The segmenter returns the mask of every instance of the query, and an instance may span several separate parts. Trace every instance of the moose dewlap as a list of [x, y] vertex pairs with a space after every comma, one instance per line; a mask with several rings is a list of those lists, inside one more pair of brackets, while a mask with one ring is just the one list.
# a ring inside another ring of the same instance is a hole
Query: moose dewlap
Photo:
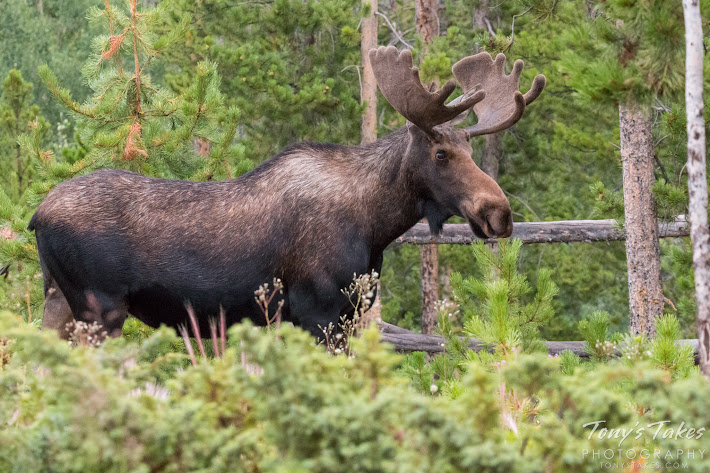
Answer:
[[[425, 216], [433, 233], [439, 232], [445, 220], [454, 214], [466, 219], [477, 236], [493, 238], [506, 237], [513, 231], [510, 204], [499, 186], [475, 165], [469, 140], [475, 136], [502, 131], [519, 121], [527, 105], [538, 97], [545, 84], [544, 76], [536, 76], [530, 91], [523, 95], [518, 89], [523, 63], [516, 60], [510, 75], [504, 74], [505, 57], [501, 54], [494, 60], [485, 52], [457, 62], [452, 69], [465, 94], [445, 105], [456, 84], [452, 79], [438, 90], [423, 87], [409, 51], [383, 47], [369, 52], [370, 60], [383, 95], [407, 121], [407, 126], [369, 145], [358, 146], [306, 143], [292, 146], [245, 175], [225, 182], [195, 182], [158, 179], [120, 170], [104, 170], [63, 182], [48, 195], [29, 223], [36, 233], [45, 289], [45, 308], [43, 326], [63, 331], [72, 320], [100, 323], [110, 335], [118, 336], [128, 312], [151, 326], [176, 326], [187, 321], [186, 303], [190, 303], [205, 334], [209, 320], [223, 309], [228, 324], [247, 318], [264, 325], [264, 317], [254, 300], [254, 290], [276, 277], [283, 281], [283, 316], [319, 336], [329, 324], [337, 325], [341, 317], [352, 315], [352, 304], [341, 291], [355, 275], [380, 270], [385, 247]], [[473, 109], [479, 122], [467, 128], [454, 128]]]

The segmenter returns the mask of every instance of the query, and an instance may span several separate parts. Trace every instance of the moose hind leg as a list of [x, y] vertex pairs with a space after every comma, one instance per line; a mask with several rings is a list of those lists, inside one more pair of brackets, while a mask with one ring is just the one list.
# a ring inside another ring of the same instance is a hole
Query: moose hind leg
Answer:
[[102, 326], [107, 335], [111, 337], [119, 337], [122, 333], [122, 327], [127, 315], [127, 305], [126, 298], [122, 296], [113, 296], [100, 292], [86, 291], [83, 307], [78, 313], [77, 319], [87, 323], [95, 322]]
[[41, 327], [44, 329], [51, 329], [56, 330], [61, 338], [67, 339], [69, 335], [68, 326], [74, 322], [74, 318], [73, 313], [66, 298], [54, 280], [50, 278], [49, 280], [45, 281], [45, 300], [43, 316]]

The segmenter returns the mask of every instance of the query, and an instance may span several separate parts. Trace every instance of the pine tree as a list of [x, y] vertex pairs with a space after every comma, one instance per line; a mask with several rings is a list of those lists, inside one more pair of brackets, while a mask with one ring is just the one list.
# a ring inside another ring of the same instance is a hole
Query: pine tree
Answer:
[[[104, 5], [104, 0], [76, 0], [68, 1], [46, 0], [19, 0], [2, 2], [3, 13], [0, 19], [0, 78], [5, 77], [11, 69], [20, 70], [25, 79], [38, 86], [37, 68], [42, 64], [47, 64], [63, 79], [63, 83], [82, 101], [86, 98], [89, 91], [81, 78], [81, 66], [91, 50], [91, 39], [99, 31], [86, 23], [86, 14], [88, 7]], [[61, 122], [62, 105], [52, 99], [44, 87], [35, 86], [28, 101], [39, 106], [44, 117], [54, 125]]]
[[[20, 137], [20, 143], [39, 168], [39, 178], [35, 179], [28, 192], [30, 207], [15, 206], [5, 194], [0, 191], [0, 227], [8, 227], [15, 234], [13, 239], [0, 239], [0, 261], [13, 263], [19, 275], [30, 277], [32, 284], [26, 312], [33, 311], [41, 304], [40, 272], [34, 234], [26, 229], [34, 207], [57, 183], [80, 174], [107, 167], [124, 168], [159, 177], [201, 180], [231, 178], [251, 168], [252, 163], [244, 158], [243, 149], [234, 145], [239, 116], [236, 108], [225, 108], [215, 64], [208, 62], [197, 63], [191, 84], [177, 96], [153, 81], [150, 72], [166, 49], [183, 40], [188, 28], [189, 17], [183, 16], [179, 26], [162, 35], [155, 34], [168, 12], [163, 5], [153, 9], [139, 10], [137, 0], [129, 0], [127, 11], [106, 2], [107, 9], [92, 8], [88, 15], [90, 21], [101, 23], [108, 33], [97, 37], [92, 42], [95, 50], [82, 69], [82, 74], [94, 93], [85, 103], [76, 103], [69, 90], [61, 86], [55, 74], [46, 66], [40, 67], [39, 73], [45, 86], [76, 120], [79, 138], [86, 148], [86, 154], [74, 162], [55, 156], [53, 152], [44, 150], [43, 138], [47, 124], [37, 119], [29, 133]], [[15, 290], [21, 297], [25, 292]]]
[[239, 0], [176, 0], [171, 2], [172, 12], [166, 16], [165, 30], [177, 27], [181, 14], [189, 14], [193, 18], [186, 41], [169, 54], [170, 63], [177, 66], [166, 71], [165, 80], [173, 92], [179, 92], [193, 83], [196, 63], [207, 60], [217, 63], [219, 74], [225, 79], [222, 85], [225, 103], [241, 110], [238, 133], [246, 157], [258, 163], [276, 154], [286, 145], [305, 140], [357, 145], [361, 140], [361, 120], [363, 109], [361, 98], [361, 35], [358, 26], [366, 11], [359, 0], [331, 0], [327, 2], [292, 0], [252, 3]]
[[694, 349], [692, 345], [678, 343], [681, 338], [681, 332], [678, 319], [671, 315], [663, 315], [656, 321], [657, 333], [655, 339], [651, 340], [649, 344], [648, 353], [653, 363], [659, 368], [671, 373], [674, 378], [686, 378], [695, 369], [695, 362]]
[[661, 288], [660, 254], [657, 230], [656, 205], [652, 190], [655, 183], [654, 170], [656, 159], [652, 127], [651, 106], [658, 100], [674, 100], [682, 88], [682, 10], [679, 4], [659, 1], [631, 3], [620, 1], [597, 2], [589, 15], [568, 37], [572, 46], [564, 54], [567, 67], [572, 73], [571, 84], [590, 101], [619, 107], [620, 147], [624, 187], [627, 262], [629, 285], [630, 325], [632, 332], [654, 334], [654, 320], [663, 313], [665, 299]]
[[[376, 0], [363, 0], [363, 12], [367, 12], [367, 16], [363, 17], [361, 23], [361, 53], [362, 79], [360, 95], [361, 104], [364, 108], [361, 123], [361, 144], [368, 144], [377, 140], [377, 93], [378, 87], [375, 79], [373, 70], [369, 62], [369, 51], [377, 46], [378, 28], [377, 11], [378, 5]], [[376, 287], [377, 291], [376, 298], [366, 316], [372, 320], [380, 320], [382, 309], [381, 283], [378, 278]]]
[[[482, 278], [464, 277], [455, 272], [451, 280], [455, 310], [450, 306], [439, 306], [436, 332], [445, 338], [445, 351], [435, 356], [427, 363], [424, 353], [413, 353], [407, 357], [402, 367], [403, 371], [422, 392], [433, 394], [442, 393], [454, 399], [463, 392], [462, 378], [474, 362], [489, 368], [497, 362], [499, 367], [504, 360], [512, 361], [522, 351], [526, 353], [548, 351], [540, 335], [540, 328], [548, 322], [554, 313], [552, 303], [558, 289], [550, 279], [550, 272], [544, 269], [538, 273], [534, 295], [526, 277], [519, 272], [521, 240], [500, 240], [499, 251], [494, 252], [482, 242], [472, 245], [476, 265], [482, 274]], [[463, 333], [468, 337], [473, 337], [485, 343], [490, 350], [473, 351], [468, 347], [469, 338], [460, 337], [461, 329], [458, 321], [463, 321]]]
[[[19, 135], [28, 133], [33, 127], [46, 130], [46, 121], [39, 111], [39, 107], [32, 104], [32, 84], [24, 80], [20, 70], [12, 69], [2, 83], [2, 93], [0, 97], [0, 142], [2, 146], [0, 157], [0, 177], [5, 192], [16, 200], [20, 198], [35, 173], [34, 164], [29, 154], [23, 151], [18, 141]], [[40, 136], [43, 141], [47, 136]]]
[[538, 273], [535, 292], [530, 300], [531, 286], [524, 275], [517, 270], [522, 243], [518, 240], [501, 240], [497, 252], [482, 243], [473, 244], [473, 252], [478, 266], [484, 275], [481, 279], [471, 278], [463, 278], [459, 275], [452, 276], [452, 282], [454, 297], [464, 314], [464, 331], [469, 335], [492, 345], [499, 354], [507, 356], [517, 349], [528, 351], [544, 350], [539, 329], [553, 314], [552, 300], [557, 293], [557, 288], [550, 278], [550, 271], [543, 269]]
[[623, 171], [627, 267], [629, 287], [629, 325], [632, 332], [653, 335], [655, 332], [654, 319], [663, 313], [665, 299], [662, 292], [661, 277], [660, 245], [658, 234], [658, 222], [656, 214], [656, 202], [652, 192], [654, 181], [654, 154], [650, 112], [647, 107], [630, 99], [625, 103], [619, 103], [620, 137], [621, 156]]
[[103, 167], [121, 167], [162, 177], [203, 179], [226, 178], [242, 173], [249, 164], [242, 159], [238, 149], [231, 146], [236, 134], [238, 115], [237, 109], [224, 110], [224, 100], [219, 90], [220, 81], [214, 64], [207, 62], [197, 64], [193, 83], [178, 97], [153, 82], [149, 70], [159, 56], [184, 38], [190, 18], [185, 15], [175, 28], [160, 37], [154, 32], [166, 13], [163, 7], [139, 12], [136, 0], [131, 0], [128, 12], [107, 4], [109, 9], [91, 8], [88, 20], [102, 23], [108, 34], [94, 38], [95, 52], [82, 68], [82, 74], [95, 94], [83, 104], [76, 103], [67, 89], [63, 88], [51, 70], [43, 65], [38, 73], [49, 90], [76, 118], [81, 140], [88, 145], [89, 153], [68, 170], [65, 162], [51, 162], [45, 167], [49, 178], [33, 189], [40, 196], [48, 192], [58, 180], [85, 170]]
[[[481, 163], [480, 167], [482, 171], [490, 176], [494, 179], [498, 179], [499, 166], [499, 162], [502, 158], [502, 141], [503, 133], [495, 133], [484, 135], [484, 144], [481, 156]], [[474, 11], [473, 18], [473, 28], [492, 34], [496, 34], [489, 25], [491, 24], [488, 18], [490, 11], [490, 5], [488, 0], [479, 0], [478, 5]]]

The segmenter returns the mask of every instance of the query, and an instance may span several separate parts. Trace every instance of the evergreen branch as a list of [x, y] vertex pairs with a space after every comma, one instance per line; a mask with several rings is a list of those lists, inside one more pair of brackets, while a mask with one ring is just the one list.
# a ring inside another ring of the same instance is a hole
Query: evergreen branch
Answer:
[[108, 93], [110, 88], [116, 83], [118, 83], [122, 81], [123, 80], [119, 77], [110, 82], [104, 87], [102, 92], [97, 96], [95, 100], [97, 101], [101, 101], [105, 98], [107, 93]]
[[187, 134], [186, 135], [186, 139], [187, 139], [194, 134], [194, 131], [204, 111], [204, 102], [202, 102], [198, 104], [197, 112], [192, 124]]
[[[113, 20], [111, 12], [110, 0], [105, 0], [105, 10], [109, 25], [110, 35], [113, 39], [114, 35]], [[123, 77], [124, 74], [122, 68], [119, 54], [114, 54], [113, 58], [116, 65], [119, 76]], [[123, 38], [119, 42], [122, 43], [126, 33], [128, 30], [127, 27], [121, 35], [119, 35]], [[115, 51], [118, 52], [118, 47], [120, 47], [120, 43]]]
[[146, 67], [150, 64], [150, 62], [160, 53], [157, 51], [153, 54], [148, 56], [148, 57], [138, 73], [138, 74], [142, 76]]
[[492, 253], [484, 250], [485, 244], [481, 242], [477, 242], [475, 245], [481, 246], [481, 250], [478, 254], [488, 260], [488, 263], [495, 268], [502, 272], [503, 268], [499, 264], [494, 257]]
[[[110, 110], [105, 114], [113, 114], [121, 103], [123, 102], [128, 90], [129, 85], [131, 82], [130, 80], [125, 82], [122, 92], [122, 94], [117, 95], [116, 100]], [[102, 117], [92, 117], [102, 121], [104, 125], [105, 124], [119, 122], [129, 118], [133, 120], [134, 116], [129, 114], [129, 116], [109, 119]]]
[[154, 113], [152, 112], [143, 114], [143, 117], [166, 117], [170, 116], [175, 113], [179, 109], [177, 108], [174, 109], [168, 112], [160, 113]]
[[156, 55], [168, 48], [173, 44], [177, 43], [179, 40], [183, 39], [189, 27], [191, 20], [191, 16], [188, 14], [184, 14], [180, 20], [178, 27], [173, 28], [166, 34], [158, 38], [150, 48], [155, 51]]
[[122, 34], [115, 36], [111, 35], [109, 39], [109, 49], [105, 51], [101, 54], [101, 59], [110, 59], [116, 56], [125, 38], [125, 36], [128, 30], [124, 30]]
[[139, 33], [136, 25], [137, 13], [137, 0], [131, 0], [131, 26], [134, 55], [135, 76], [134, 78], [136, 90], [135, 107], [136, 113], [140, 115], [142, 111], [141, 108], [141, 93], [140, 66], [138, 52], [138, 37]]
[[153, 87], [148, 83], [143, 83], [142, 86], [144, 89], [148, 89], [148, 90], [157, 94], [159, 93], [158, 90]]
[[91, 118], [95, 118], [94, 114], [90, 113], [90, 108], [79, 104], [72, 99], [71, 94], [69, 90], [59, 85], [57, 78], [48, 66], [45, 64], [38, 67], [38, 74], [44, 85], [49, 89], [50, 93], [68, 109], [78, 114]]
[[355, 68], [357, 72], [360, 86], [359, 88], [362, 92], [362, 79], [361, 74], [360, 65], [349, 65], [341, 70], [341, 72], [343, 72], [348, 69], [351, 68]]
[[110, 0], [105, 0], [105, 11], [108, 19], [108, 23], [110, 32], [110, 35], [113, 36], [114, 34], [113, 23], [111, 15], [110, 2]]

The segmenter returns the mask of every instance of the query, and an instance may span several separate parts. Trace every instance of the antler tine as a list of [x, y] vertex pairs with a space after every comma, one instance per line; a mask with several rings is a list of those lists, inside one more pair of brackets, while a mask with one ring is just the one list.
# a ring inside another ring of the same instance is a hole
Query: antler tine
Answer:
[[478, 124], [464, 129], [470, 137], [502, 131], [514, 125], [523, 115], [526, 105], [535, 100], [541, 94], [546, 82], [544, 75], [536, 75], [530, 90], [524, 95], [518, 90], [520, 77], [524, 64], [522, 60], [517, 60], [510, 75], [506, 76], [504, 71], [505, 59], [504, 54], [498, 54], [494, 61], [487, 51], [476, 55], [467, 57], [456, 63], [453, 67], [454, 75], [461, 85], [465, 92], [481, 87], [486, 93], [485, 98], [472, 107], [478, 118]]
[[484, 99], [485, 93], [480, 90], [471, 90], [453, 105], [444, 103], [454, 90], [456, 85], [454, 80], [450, 80], [439, 90], [434, 92], [426, 89], [421, 82], [418, 69], [413, 67], [411, 54], [410, 50], [399, 51], [396, 47], [390, 46], [369, 50], [369, 59], [373, 69], [376, 80], [384, 96], [395, 109], [408, 120], [430, 135], [437, 135], [433, 128], [452, 119]]
[[540, 95], [546, 84], [546, 79], [544, 75], [538, 74], [534, 79], [530, 89], [524, 96], [526, 105], [528, 105], [536, 99]]

